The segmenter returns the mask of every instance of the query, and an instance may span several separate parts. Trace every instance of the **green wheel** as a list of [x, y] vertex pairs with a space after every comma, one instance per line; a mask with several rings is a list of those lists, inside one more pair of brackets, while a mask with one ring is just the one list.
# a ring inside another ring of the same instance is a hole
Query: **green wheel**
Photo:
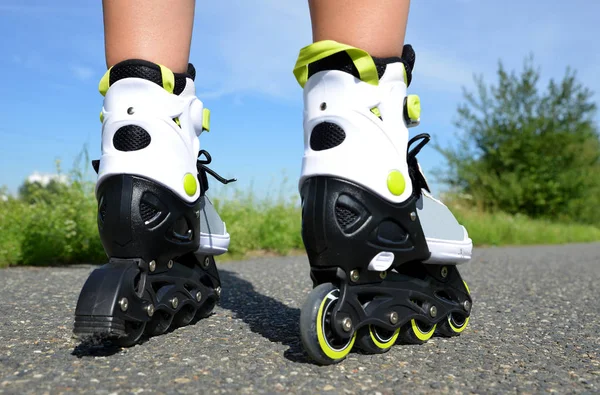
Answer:
[[413, 319], [403, 326], [400, 333], [400, 339], [406, 343], [413, 344], [422, 344], [429, 340], [433, 335], [436, 330], [436, 325], [427, 325], [419, 322]]
[[334, 364], [343, 360], [350, 352], [355, 342], [357, 336], [355, 331], [348, 339], [342, 339], [335, 335], [331, 326], [331, 314], [339, 298], [340, 293], [339, 289], [330, 283], [324, 283], [313, 289], [306, 300], [301, 310], [300, 321], [300, 329], [301, 339], [305, 350], [312, 359], [319, 364], [324, 365]]
[[400, 332], [400, 328], [394, 331], [389, 331], [372, 325], [366, 327], [361, 329], [357, 340], [357, 345], [365, 352], [371, 354], [379, 354], [387, 352], [395, 344]]
[[[452, 337], [460, 335], [466, 328], [469, 322], [470, 316], [466, 314], [456, 313], [450, 313], [444, 321], [442, 321], [438, 327], [438, 333], [444, 336], [448, 337]], [[463, 281], [463, 283], [468, 294], [470, 295], [470, 291], [467, 283]]]
[[469, 320], [469, 316], [464, 315], [455, 313], [448, 315], [446, 320], [442, 321], [438, 327], [438, 333], [444, 336], [448, 337], [452, 337], [460, 335], [466, 328], [468, 324]]

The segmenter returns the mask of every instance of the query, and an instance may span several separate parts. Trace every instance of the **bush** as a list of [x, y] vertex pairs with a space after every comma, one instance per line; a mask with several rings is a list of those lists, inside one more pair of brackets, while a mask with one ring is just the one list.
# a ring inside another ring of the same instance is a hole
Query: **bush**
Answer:
[[465, 92], [466, 102], [459, 107], [456, 125], [462, 132], [457, 145], [446, 149], [438, 148], [448, 162], [449, 170], [443, 180], [455, 190], [469, 195], [487, 210], [498, 210], [512, 214], [522, 214], [535, 218], [546, 218], [595, 224], [600, 224], [600, 162], [600, 138], [594, 119], [596, 105], [591, 99], [593, 93], [576, 81], [576, 74], [568, 69], [562, 81], [551, 80], [543, 93], [538, 89], [540, 74], [530, 57], [525, 63], [521, 74], [508, 73], [500, 63], [497, 85], [486, 86], [481, 78], [476, 78], [477, 93]]

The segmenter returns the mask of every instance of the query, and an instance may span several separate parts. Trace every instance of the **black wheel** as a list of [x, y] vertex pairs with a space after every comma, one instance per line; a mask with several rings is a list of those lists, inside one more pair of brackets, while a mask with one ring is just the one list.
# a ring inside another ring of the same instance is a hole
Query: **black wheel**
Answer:
[[420, 322], [414, 319], [413, 319], [403, 326], [400, 331], [400, 340], [406, 343], [411, 344], [422, 344], [428, 341], [432, 337], [436, 330], [436, 325], [428, 325]]
[[167, 331], [171, 324], [173, 319], [173, 315], [166, 312], [158, 311], [154, 313], [151, 321], [146, 324], [146, 333], [151, 336], [157, 336], [163, 334]]
[[370, 325], [361, 329], [359, 332], [357, 340], [357, 344], [365, 353], [374, 354], [379, 354], [387, 352], [395, 343], [399, 335], [400, 328], [394, 331], [390, 331]]
[[196, 315], [196, 309], [191, 305], [185, 305], [175, 314], [172, 325], [177, 327], [181, 327], [186, 326], [191, 323]]
[[194, 320], [195, 321], [209, 317], [212, 313], [216, 305], [216, 301], [214, 298], [210, 298], [207, 300], [205, 300], [203, 304], [197, 309]]
[[122, 347], [130, 347], [138, 343], [142, 336], [144, 332], [146, 326], [146, 322], [141, 322], [125, 321], [125, 330], [127, 335], [114, 338], [110, 340], [116, 345]]
[[323, 365], [328, 365], [342, 361], [350, 352], [355, 342], [357, 336], [356, 332], [347, 339], [342, 339], [335, 335], [331, 327], [331, 314], [339, 298], [340, 293], [339, 289], [330, 283], [324, 283], [313, 289], [306, 300], [301, 310], [300, 321], [300, 329], [301, 339], [305, 350], [312, 359], [316, 362]]

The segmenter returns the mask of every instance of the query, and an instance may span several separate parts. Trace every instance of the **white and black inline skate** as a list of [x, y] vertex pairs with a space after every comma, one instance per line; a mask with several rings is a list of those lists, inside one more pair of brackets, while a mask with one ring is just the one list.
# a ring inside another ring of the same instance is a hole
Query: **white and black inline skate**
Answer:
[[417, 96], [407, 94], [415, 58], [413, 48], [405, 45], [403, 58], [375, 59], [364, 51], [332, 41], [322, 41], [301, 49], [294, 73], [304, 90], [304, 111], [305, 150], [299, 187], [302, 200], [302, 235], [309, 259], [314, 287], [301, 310], [300, 328], [303, 345], [310, 357], [320, 364], [336, 363], [344, 359], [356, 343], [366, 353], [383, 353], [399, 340], [411, 343], [424, 343], [435, 333], [451, 337], [459, 334], [467, 327], [472, 303], [468, 288], [455, 266], [471, 260], [472, 240], [446, 206], [432, 196], [415, 156], [429, 140], [429, 134], [420, 134], [409, 140], [408, 128], [417, 125], [420, 119], [420, 104]]
[[205, 194], [208, 188], [207, 172], [225, 184], [234, 180], [225, 180], [206, 167], [212, 158], [205, 150], [200, 151], [199, 134], [209, 129], [209, 112], [195, 94], [195, 71], [191, 63], [186, 74], [174, 73], [164, 66], [141, 60], [127, 60], [112, 67], [101, 80], [99, 90], [105, 97], [100, 117], [102, 122], [102, 156], [92, 163], [98, 175], [96, 194], [98, 202], [97, 222], [102, 243], [110, 261], [93, 271], [82, 288], [75, 312], [74, 333], [81, 338], [99, 337], [123, 346], [135, 345], [144, 333], [149, 336], [162, 334], [171, 327], [187, 325], [210, 314], [220, 297], [220, 280], [213, 256], [227, 252], [229, 237], [224, 224]]

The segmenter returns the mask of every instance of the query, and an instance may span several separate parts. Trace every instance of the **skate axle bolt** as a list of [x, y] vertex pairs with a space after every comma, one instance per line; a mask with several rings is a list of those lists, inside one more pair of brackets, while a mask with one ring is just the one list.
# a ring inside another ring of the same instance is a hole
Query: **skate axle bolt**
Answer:
[[128, 307], [128, 299], [124, 297], [120, 299], [119, 304], [120, 308], [123, 312], [127, 311]]
[[380, 277], [381, 279], [385, 279], [387, 276], [387, 271], [383, 271], [381, 272], [380, 273]]
[[147, 313], [148, 316], [151, 317], [153, 316], [155, 310], [153, 305], [147, 305], [145, 309]]
[[352, 270], [350, 273], [350, 278], [352, 282], [357, 282], [359, 280], [360, 276], [358, 270]]
[[215, 290], [215, 292], [219, 298], [221, 295], [221, 287], [217, 287]]
[[210, 259], [207, 255], [207, 258], [206, 256], [202, 262], [202, 267], [206, 269], [207, 268], [210, 266]]
[[463, 303], [463, 307], [465, 311], [469, 312], [471, 308], [471, 303], [467, 300], [466, 299]]
[[168, 269], [171, 269], [173, 266], [173, 260], [169, 260], [167, 265]]
[[437, 315], [437, 310], [436, 306], [431, 306], [429, 310], [429, 313], [431, 317], [436, 317]]
[[416, 213], [415, 212], [411, 212], [410, 215], [411, 222], [412, 220], [413, 222], [416, 221], [417, 217]]
[[394, 311], [395, 312], [391, 312], [389, 318], [391, 324], [396, 324], [398, 322], [399, 318], [398, 313]]
[[156, 263], [153, 259], [149, 264], [149, 268], [150, 272], [154, 272], [156, 269]]
[[135, 112], [133, 107], [129, 107], [127, 110], [127, 112], [129, 115], [133, 115]]
[[178, 299], [179, 298], [175, 297], [171, 299], [171, 305], [175, 310], [178, 306]]
[[349, 332], [352, 328], [352, 320], [348, 317], [347, 317], [343, 319], [342, 323], [342, 327], [345, 332]]
[[200, 302], [202, 298], [202, 295], [200, 291], [198, 291], [195, 296], [198, 303], [199, 302]]
[[328, 105], [324, 102], [323, 101], [320, 105], [320, 109], [323, 111], [326, 110], [327, 106]]
[[448, 274], [448, 268], [445, 266], [444, 265], [441, 269], [441, 270], [440, 274], [442, 278], [446, 278]]

